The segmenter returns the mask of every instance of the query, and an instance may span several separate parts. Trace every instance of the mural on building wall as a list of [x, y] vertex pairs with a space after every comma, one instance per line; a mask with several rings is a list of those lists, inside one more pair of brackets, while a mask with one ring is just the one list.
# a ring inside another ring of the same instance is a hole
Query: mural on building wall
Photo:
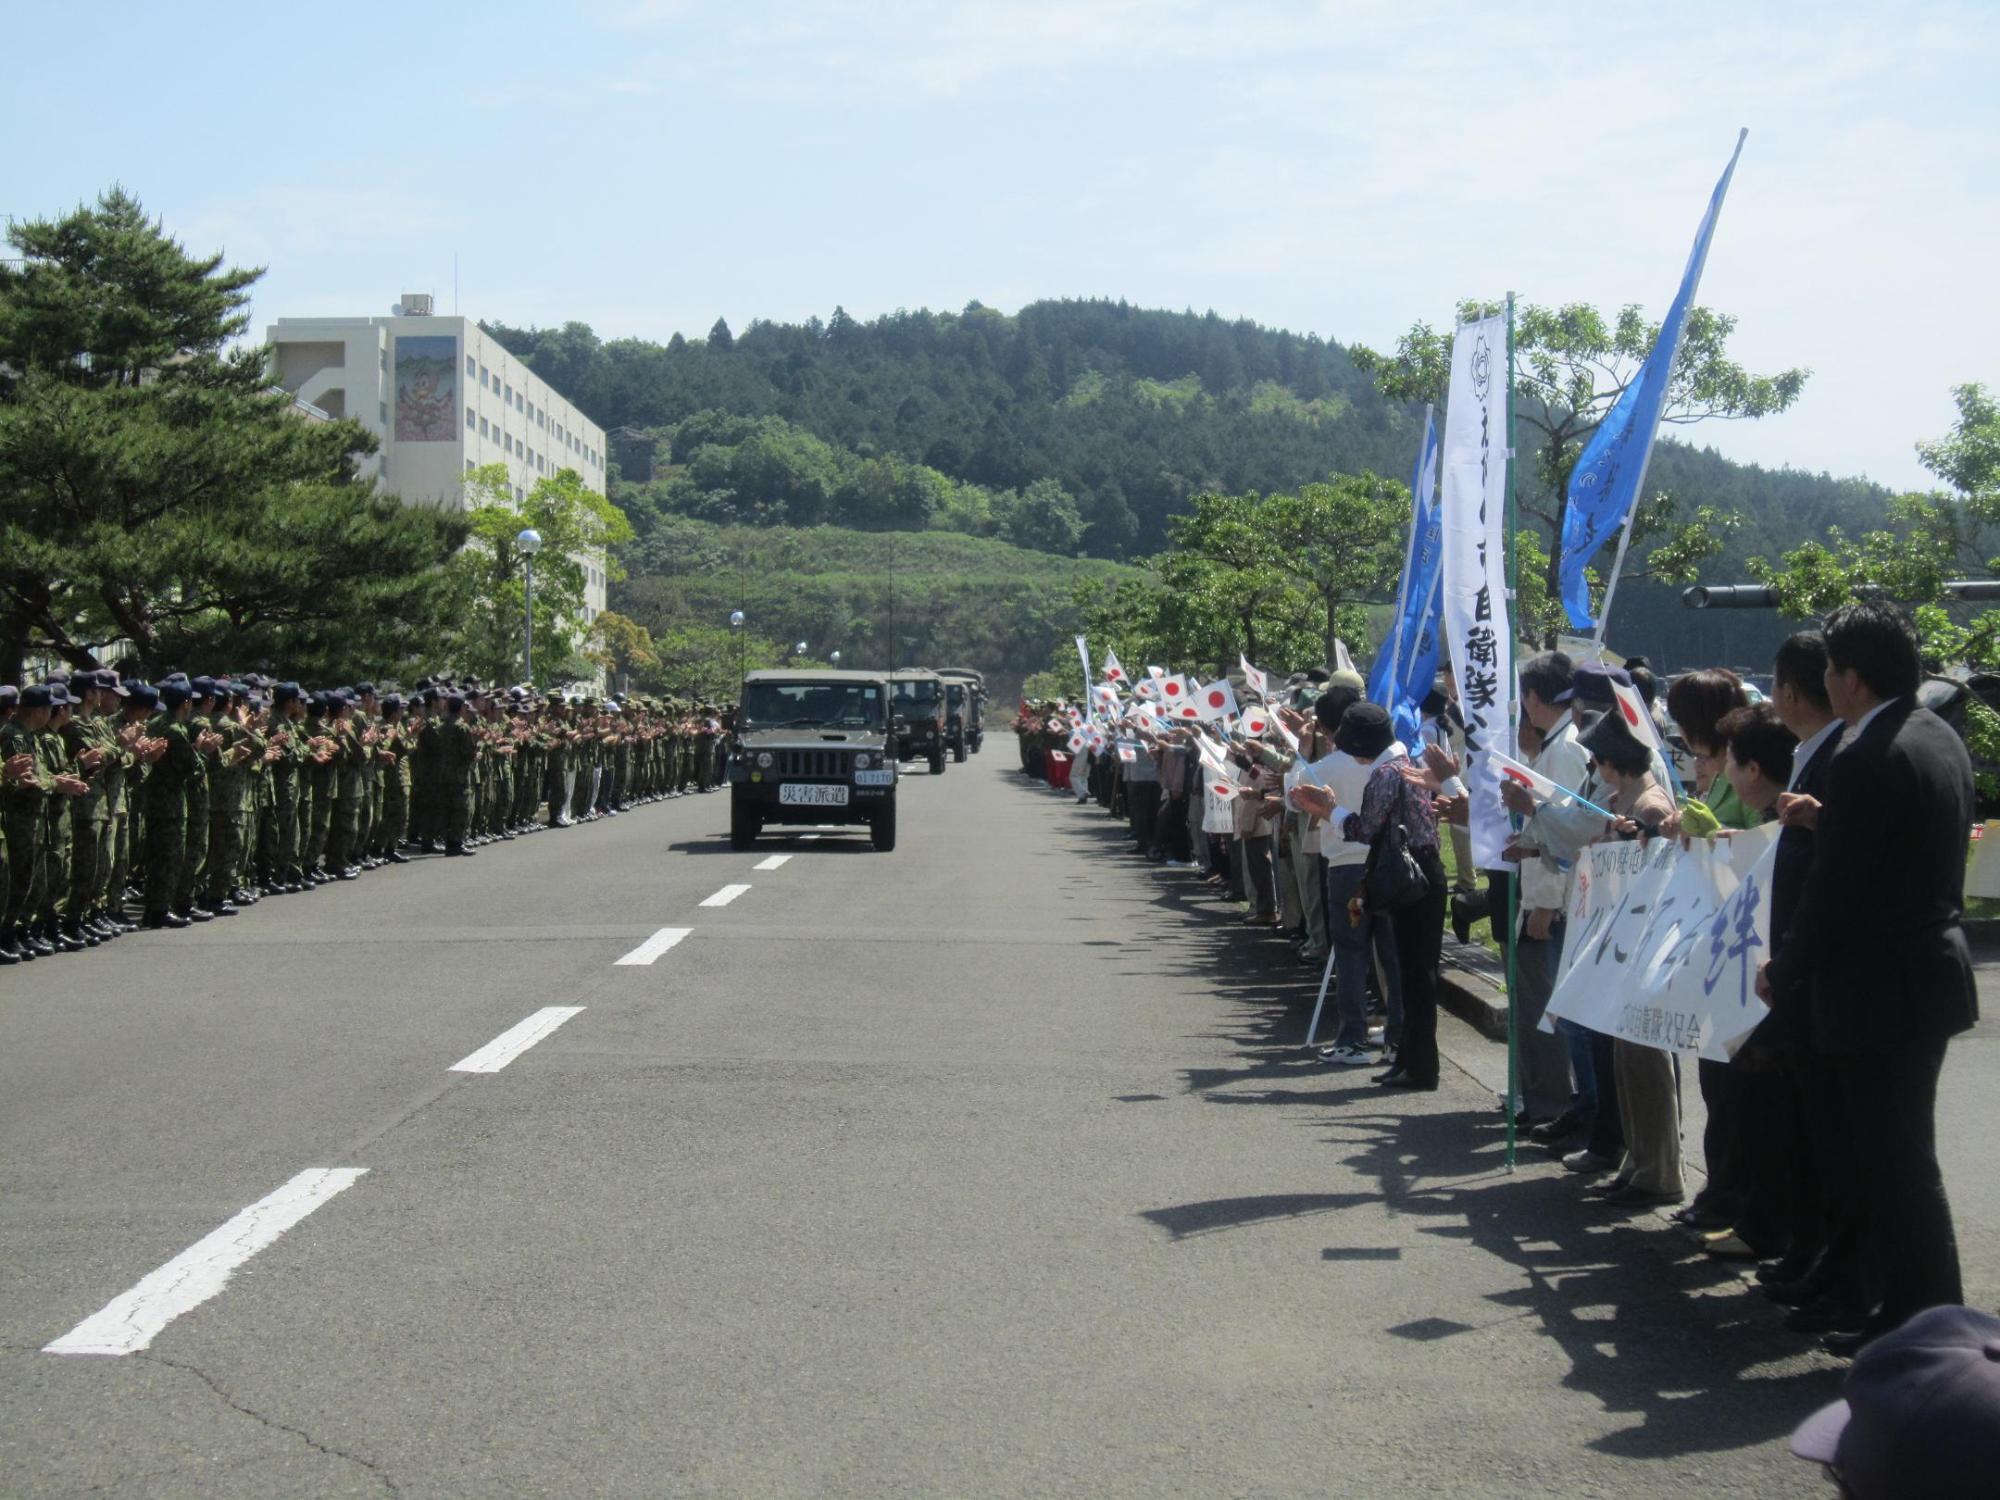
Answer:
[[397, 442], [440, 442], [456, 440], [458, 417], [458, 354], [456, 337], [429, 335], [425, 336], [397, 336], [395, 352], [395, 404], [394, 437]]

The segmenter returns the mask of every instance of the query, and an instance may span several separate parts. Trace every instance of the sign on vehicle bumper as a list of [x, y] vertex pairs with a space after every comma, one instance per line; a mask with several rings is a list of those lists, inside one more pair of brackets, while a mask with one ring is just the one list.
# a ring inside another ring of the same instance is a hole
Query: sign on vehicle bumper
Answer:
[[876, 787], [894, 785], [895, 773], [891, 767], [879, 770], [863, 770], [854, 772], [854, 780], [857, 785]]
[[845, 806], [849, 799], [847, 786], [786, 783], [779, 787], [779, 802], [786, 805]]

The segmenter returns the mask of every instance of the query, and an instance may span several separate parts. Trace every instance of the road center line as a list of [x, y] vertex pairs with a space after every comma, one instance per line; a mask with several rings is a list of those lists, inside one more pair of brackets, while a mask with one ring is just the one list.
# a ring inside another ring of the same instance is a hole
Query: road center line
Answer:
[[497, 1073], [513, 1060], [585, 1008], [578, 1006], [554, 1006], [539, 1010], [450, 1068], [449, 1072], [468, 1073]]
[[801, 841], [810, 841], [817, 840], [822, 836], [816, 833], [806, 833], [798, 836]]
[[690, 934], [692, 929], [668, 927], [659, 930], [637, 947], [615, 961], [617, 966], [645, 966], [653, 964], [658, 958], [678, 944]]
[[698, 904], [702, 907], [720, 907], [727, 906], [741, 895], [751, 889], [750, 884], [728, 884]]
[[775, 870], [783, 866], [792, 856], [788, 854], [774, 854], [756, 864], [753, 869], [757, 871]]
[[43, 1353], [122, 1356], [144, 1349], [171, 1322], [220, 1293], [235, 1270], [324, 1203], [365, 1175], [366, 1168], [317, 1168], [304, 1171], [154, 1271], [62, 1337], [44, 1346]]

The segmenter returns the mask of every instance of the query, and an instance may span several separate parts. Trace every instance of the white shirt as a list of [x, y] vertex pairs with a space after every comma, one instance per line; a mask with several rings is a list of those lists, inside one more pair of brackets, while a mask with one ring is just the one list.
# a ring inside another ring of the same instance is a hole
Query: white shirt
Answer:
[[1321, 856], [1330, 867], [1365, 864], [1369, 851], [1368, 843], [1345, 839], [1341, 830], [1346, 818], [1359, 813], [1367, 783], [1377, 768], [1406, 754], [1406, 748], [1397, 741], [1374, 760], [1364, 764], [1345, 752], [1335, 752], [1317, 764], [1319, 783], [1334, 794], [1336, 806], [1321, 835]]
[[[1794, 790], [1802, 773], [1813, 757], [1829, 737], [1842, 728], [1843, 720], [1834, 718], [1795, 748], [1791, 775], [1786, 788], [1788, 792]], [[1863, 718], [1864, 725], [1872, 714]]]

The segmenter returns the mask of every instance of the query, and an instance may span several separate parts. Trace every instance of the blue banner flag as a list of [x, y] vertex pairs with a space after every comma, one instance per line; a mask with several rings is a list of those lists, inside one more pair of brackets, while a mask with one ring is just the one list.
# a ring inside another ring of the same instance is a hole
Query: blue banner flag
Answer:
[[1371, 669], [1367, 699], [1389, 710], [1397, 738], [1414, 751], [1418, 745], [1422, 702], [1433, 686], [1438, 664], [1442, 631], [1442, 512], [1436, 501], [1439, 446], [1433, 408], [1426, 407], [1424, 432], [1412, 481], [1413, 517], [1398, 605], [1391, 631]]
[[1650, 355], [1594, 433], [1571, 476], [1560, 546], [1560, 593], [1571, 625], [1578, 630], [1593, 628], [1586, 574], [1587, 563], [1620, 531], [1640, 492], [1689, 312], [1701, 279], [1710, 240], [1747, 132], [1743, 130], [1702, 220], [1679, 289], [1663, 322]]

